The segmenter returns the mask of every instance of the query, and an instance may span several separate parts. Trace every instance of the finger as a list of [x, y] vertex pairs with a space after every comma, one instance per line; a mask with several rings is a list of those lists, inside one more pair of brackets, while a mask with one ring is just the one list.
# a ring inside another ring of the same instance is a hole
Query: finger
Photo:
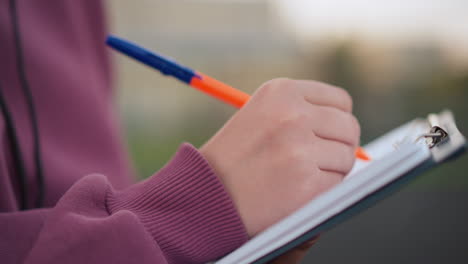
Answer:
[[343, 177], [344, 178], [342, 173], [332, 171], [320, 170], [320, 175], [319, 180], [320, 181], [316, 182], [316, 186], [317, 193], [322, 193], [329, 190], [329, 189], [343, 181]]
[[320, 82], [303, 80], [297, 80], [297, 86], [303, 90], [305, 100], [311, 104], [334, 107], [346, 112], [352, 112], [352, 99], [348, 92], [341, 88]]
[[341, 111], [335, 108], [315, 105], [310, 105], [311, 111], [310, 110], [311, 125], [314, 132], [318, 136], [325, 139], [339, 141], [355, 147], [359, 144], [360, 128], [358, 121], [351, 113]]
[[346, 144], [341, 143], [341, 142], [324, 139], [321, 139], [316, 141], [313, 145], [313, 149], [312, 151], [314, 154], [318, 168], [325, 171], [329, 171], [341, 173], [343, 177], [350, 171], [353, 166], [355, 161], [354, 148]]

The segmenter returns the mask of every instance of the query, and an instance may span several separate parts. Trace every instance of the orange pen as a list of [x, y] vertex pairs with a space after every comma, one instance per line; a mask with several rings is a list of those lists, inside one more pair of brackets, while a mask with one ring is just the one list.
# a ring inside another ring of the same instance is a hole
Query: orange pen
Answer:
[[[109, 36], [106, 41], [109, 46], [121, 52], [126, 55], [135, 59], [155, 69], [159, 70], [162, 74], [172, 76], [207, 94], [235, 107], [240, 108], [250, 99], [250, 95], [249, 95], [226, 84], [206, 75], [181, 65], [170, 59], [143, 48], [126, 40], [113, 36]], [[369, 161], [370, 157], [366, 153], [362, 147], [358, 147], [355, 153], [356, 157], [365, 161]]]

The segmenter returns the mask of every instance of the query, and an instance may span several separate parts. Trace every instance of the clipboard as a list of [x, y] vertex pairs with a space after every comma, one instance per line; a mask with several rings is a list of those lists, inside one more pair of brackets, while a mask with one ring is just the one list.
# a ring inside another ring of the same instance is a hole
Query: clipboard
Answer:
[[353, 169], [340, 184], [323, 193], [292, 214], [262, 232], [242, 246], [214, 263], [227, 264], [252, 263], [259, 264], [266, 263], [341, 223], [377, 203], [395, 192], [410, 181], [424, 172], [448, 160], [453, 159], [464, 153], [467, 147], [466, 140], [457, 128], [453, 115], [450, 111], [446, 110], [438, 114], [429, 114], [427, 118], [418, 118], [390, 131], [366, 145], [364, 149], [373, 157], [373, 161], [368, 163], [357, 161]]

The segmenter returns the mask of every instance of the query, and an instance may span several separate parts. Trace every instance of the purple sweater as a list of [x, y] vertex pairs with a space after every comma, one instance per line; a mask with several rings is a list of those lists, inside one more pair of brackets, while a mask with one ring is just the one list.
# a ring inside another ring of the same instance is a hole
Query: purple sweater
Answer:
[[101, 1], [57, 1], [17, 1], [26, 73], [31, 88], [38, 121], [45, 186], [45, 207], [33, 209], [38, 190], [37, 171], [34, 161], [33, 136], [30, 116], [20, 82], [9, 0], [0, 0], [0, 88], [13, 120], [26, 171], [25, 189], [28, 194], [28, 210], [19, 210], [20, 185], [17, 168], [12, 157], [12, 142], [4, 116], [0, 115], [0, 263], [203, 263], [221, 257], [239, 246], [248, 239], [244, 226], [229, 195], [209, 165], [196, 149], [187, 144], [182, 145], [176, 155], [162, 170], [143, 182], [132, 184], [132, 175], [125, 150], [122, 146], [118, 123], [113, 111], [110, 68], [104, 44], [106, 28], [103, 22], [103, 7]]

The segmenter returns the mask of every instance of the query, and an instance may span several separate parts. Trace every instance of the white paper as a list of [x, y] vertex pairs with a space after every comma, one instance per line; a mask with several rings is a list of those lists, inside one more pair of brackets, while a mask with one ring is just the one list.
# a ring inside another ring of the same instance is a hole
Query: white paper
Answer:
[[429, 149], [422, 139], [417, 141], [421, 134], [428, 132], [429, 126], [424, 120], [416, 119], [397, 128], [371, 142], [363, 147], [373, 160], [369, 162], [357, 161], [353, 169], [343, 182], [315, 198], [303, 207], [258, 235], [241, 247], [215, 263], [218, 264], [229, 264], [250, 263], [282, 246], [322, 223], [365, 197], [369, 194], [381, 188], [420, 164], [431, 157]]

